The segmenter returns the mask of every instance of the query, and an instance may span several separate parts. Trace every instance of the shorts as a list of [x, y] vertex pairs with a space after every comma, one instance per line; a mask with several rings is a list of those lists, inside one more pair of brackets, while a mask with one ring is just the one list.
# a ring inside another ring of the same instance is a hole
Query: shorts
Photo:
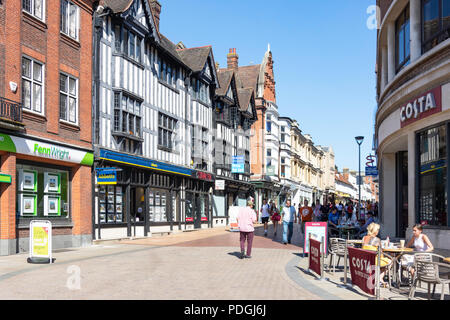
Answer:
[[261, 218], [262, 222], [263, 223], [268, 223], [269, 221], [269, 217], [263, 217]]

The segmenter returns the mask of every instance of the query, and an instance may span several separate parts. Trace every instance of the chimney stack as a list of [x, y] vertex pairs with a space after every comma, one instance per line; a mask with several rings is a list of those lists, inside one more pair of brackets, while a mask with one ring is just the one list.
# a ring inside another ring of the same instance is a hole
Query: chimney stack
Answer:
[[151, 0], [150, 3], [150, 9], [154, 17], [155, 21], [156, 28], [159, 33], [159, 27], [161, 8], [161, 4], [156, 0]]
[[238, 61], [239, 57], [236, 52], [236, 48], [231, 48], [227, 56], [227, 68], [230, 69], [237, 70], [238, 68]]

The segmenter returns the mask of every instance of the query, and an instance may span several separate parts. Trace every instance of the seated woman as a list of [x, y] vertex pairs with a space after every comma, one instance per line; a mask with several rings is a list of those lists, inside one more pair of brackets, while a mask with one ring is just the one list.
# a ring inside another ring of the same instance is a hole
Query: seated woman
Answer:
[[[381, 245], [381, 240], [377, 236], [380, 229], [380, 225], [375, 223], [371, 223], [367, 228], [367, 235], [363, 237], [363, 244], [362, 249], [365, 250], [378, 251], [377, 247]], [[383, 280], [386, 270], [386, 266], [390, 264], [391, 260], [388, 258], [382, 255], [380, 259], [381, 263], [380, 266], [380, 281], [382, 286], [386, 288], [386, 284]], [[376, 260], [376, 265], [378, 265], [378, 256]]]
[[[423, 234], [423, 226], [420, 224], [416, 224], [413, 228], [413, 237], [409, 241], [405, 247], [412, 248], [416, 251], [421, 252], [432, 252], [434, 249], [434, 247], [427, 235]], [[414, 255], [404, 255], [401, 259], [401, 265], [407, 269], [411, 274], [412, 277], [414, 274], [414, 267], [413, 269], [414, 261]]]

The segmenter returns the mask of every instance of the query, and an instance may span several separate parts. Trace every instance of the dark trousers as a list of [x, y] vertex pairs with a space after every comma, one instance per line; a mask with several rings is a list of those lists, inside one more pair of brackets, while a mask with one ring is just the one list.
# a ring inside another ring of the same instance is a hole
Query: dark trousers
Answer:
[[247, 255], [250, 256], [251, 256], [252, 244], [254, 236], [254, 232], [240, 232], [240, 242], [241, 252], [244, 252], [245, 246], [245, 242], [247, 239]]

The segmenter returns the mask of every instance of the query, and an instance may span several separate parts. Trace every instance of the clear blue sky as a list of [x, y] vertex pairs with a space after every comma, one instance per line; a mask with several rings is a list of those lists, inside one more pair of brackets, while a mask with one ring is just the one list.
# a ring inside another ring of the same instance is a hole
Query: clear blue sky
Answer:
[[322, 1], [294, 0], [270, 1], [262, 0], [159, 0], [162, 6], [160, 31], [174, 43], [181, 41], [188, 47], [212, 45], [215, 58], [222, 68], [226, 66], [226, 58], [229, 48], [236, 48], [239, 56], [239, 65], [260, 64], [269, 43], [273, 54], [277, 97], [280, 116], [288, 116], [297, 120], [303, 133], [310, 133], [316, 145], [331, 145], [335, 152], [336, 164], [341, 171], [343, 167], [358, 170], [358, 147], [353, 137], [360, 135], [366, 136], [361, 151], [362, 171], [365, 164], [365, 157], [371, 153], [374, 128], [374, 114], [376, 106], [376, 30], [370, 30], [366, 24], [369, 17], [367, 9], [376, 0], [326, 0]]

